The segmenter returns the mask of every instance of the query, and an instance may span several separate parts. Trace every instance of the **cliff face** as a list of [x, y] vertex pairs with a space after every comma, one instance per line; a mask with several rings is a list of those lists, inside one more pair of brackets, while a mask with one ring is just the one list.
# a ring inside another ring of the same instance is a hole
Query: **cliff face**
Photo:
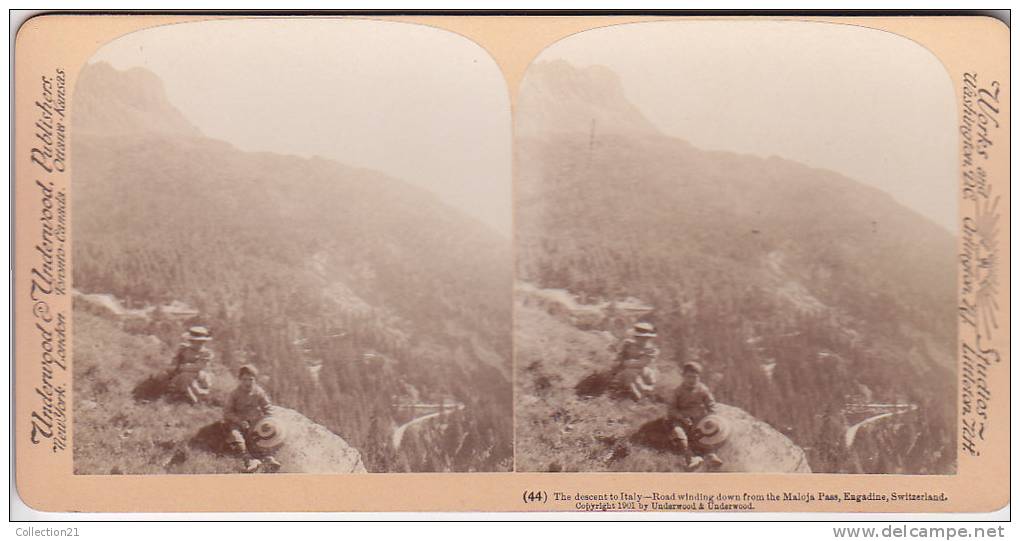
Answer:
[[79, 133], [107, 136], [117, 136], [147, 134], [158, 134], [197, 137], [202, 135], [167, 98], [162, 82], [152, 73], [139, 67], [120, 72], [108, 64], [102, 62], [86, 66], [81, 72], [77, 85], [89, 91], [76, 93], [72, 112], [74, 129]]
[[622, 83], [616, 73], [602, 66], [591, 66], [576, 69], [566, 62], [560, 61], [540, 62], [529, 67], [521, 92], [519, 109], [527, 113], [516, 117], [516, 130], [518, 136], [546, 135], [550, 133], [580, 133], [584, 134], [609, 132], [635, 135], [642, 134], [657, 134], [658, 130], [637, 108], [627, 101]]

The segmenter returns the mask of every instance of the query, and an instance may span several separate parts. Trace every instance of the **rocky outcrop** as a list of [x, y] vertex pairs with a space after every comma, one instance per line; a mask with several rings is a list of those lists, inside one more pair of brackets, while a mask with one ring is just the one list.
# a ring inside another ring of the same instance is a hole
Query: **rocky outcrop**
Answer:
[[632, 134], [655, 134], [659, 131], [642, 113], [627, 100], [622, 82], [617, 74], [603, 66], [596, 65], [578, 68], [562, 60], [536, 62], [530, 66], [521, 87], [519, 110], [523, 113], [516, 116], [518, 136], [528, 137], [552, 132], [561, 133], [580, 133], [596, 137], [606, 132]]
[[133, 136], [144, 134], [178, 135], [198, 138], [201, 134], [167, 98], [162, 81], [151, 72], [141, 68], [119, 70], [104, 61], [84, 66], [78, 76], [77, 87], [88, 90], [76, 93], [72, 115], [72, 124], [77, 132], [107, 136]]
[[273, 415], [286, 429], [286, 442], [275, 455], [282, 464], [281, 472], [292, 473], [366, 473], [359, 451], [350, 446], [344, 439], [292, 409], [274, 407]]

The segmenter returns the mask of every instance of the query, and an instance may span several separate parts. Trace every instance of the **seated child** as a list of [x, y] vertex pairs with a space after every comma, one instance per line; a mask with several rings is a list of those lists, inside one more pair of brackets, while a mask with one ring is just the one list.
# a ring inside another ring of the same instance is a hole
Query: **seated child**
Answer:
[[651, 339], [657, 336], [654, 327], [648, 323], [640, 322], [634, 325], [631, 336], [622, 342], [617, 358], [616, 381], [623, 390], [630, 393], [633, 398], [638, 401], [646, 394], [653, 391], [656, 378], [655, 362], [659, 353], [658, 348], [651, 343]]
[[178, 396], [192, 404], [197, 404], [201, 400], [209, 396], [212, 386], [212, 373], [208, 370], [214, 356], [212, 351], [205, 344], [212, 339], [207, 328], [202, 326], [193, 326], [182, 336], [188, 341], [179, 345], [173, 361], [173, 365], [168, 373], [170, 390]]
[[229, 431], [228, 443], [232, 451], [244, 459], [244, 472], [254, 472], [264, 463], [270, 471], [278, 470], [281, 465], [272, 455], [265, 456], [260, 460], [252, 456], [247, 448], [246, 441], [257, 422], [271, 414], [272, 406], [267, 394], [256, 382], [258, 371], [253, 365], [245, 365], [239, 368], [238, 376], [240, 381], [237, 388], [231, 393], [224, 412], [224, 420]]
[[687, 469], [694, 470], [706, 460], [711, 468], [718, 468], [723, 462], [715, 453], [709, 452], [702, 458], [697, 443], [689, 441], [699, 421], [715, 411], [715, 399], [706, 385], [700, 381], [702, 366], [696, 362], [686, 362], [682, 369], [683, 382], [678, 386], [670, 403], [667, 416], [673, 429], [671, 436], [680, 453], [685, 456]]

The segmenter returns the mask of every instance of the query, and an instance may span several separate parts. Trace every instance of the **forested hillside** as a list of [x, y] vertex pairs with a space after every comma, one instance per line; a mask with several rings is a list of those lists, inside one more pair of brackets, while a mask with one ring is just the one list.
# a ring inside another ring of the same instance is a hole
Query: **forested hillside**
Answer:
[[[560, 61], [532, 66], [523, 84], [517, 118], [516, 242], [518, 278], [540, 288], [562, 288], [581, 298], [608, 301], [634, 296], [656, 307], [648, 318], [659, 327], [664, 362], [700, 361], [718, 398], [770, 423], [806, 450], [814, 472], [946, 473], [955, 469], [954, 354], [956, 332], [954, 242], [953, 235], [879, 191], [843, 176], [775, 157], [763, 158], [701, 149], [657, 131], [625, 98], [621, 82], [605, 67], [577, 68]], [[844, 415], [854, 404], [913, 404], [917, 409], [863, 429], [850, 449], [841, 438], [852, 420]]]
[[[246, 361], [258, 365], [268, 377], [265, 385], [274, 399], [331, 429], [360, 450], [369, 471], [491, 470], [508, 468], [512, 453], [510, 366], [510, 242], [425, 191], [372, 171], [352, 168], [326, 160], [239, 151], [228, 143], [205, 138], [166, 100], [157, 77], [138, 68], [122, 72], [101, 64], [85, 67], [76, 91], [73, 124], [74, 180], [73, 185], [74, 287], [82, 293], [106, 293], [133, 307], [161, 305], [176, 300], [196, 308], [199, 314], [186, 321], [174, 320], [157, 310], [147, 320], [123, 323], [131, 332], [156, 335], [168, 345], [175, 344], [185, 324], [205, 324], [212, 330], [218, 362], [231, 369]], [[464, 409], [409, 434], [400, 450], [391, 448], [390, 433], [396, 424], [407, 420], [402, 404], [445, 401], [464, 403]]]

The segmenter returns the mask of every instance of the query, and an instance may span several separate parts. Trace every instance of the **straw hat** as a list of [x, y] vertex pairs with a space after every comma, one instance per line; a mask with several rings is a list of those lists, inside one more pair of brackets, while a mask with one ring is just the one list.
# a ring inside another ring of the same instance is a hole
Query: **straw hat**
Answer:
[[266, 417], [256, 423], [251, 432], [254, 446], [264, 450], [269, 450], [281, 446], [284, 442], [286, 435], [282, 424], [271, 417]]
[[191, 326], [187, 332], [181, 336], [189, 340], [202, 341], [207, 341], [212, 339], [209, 330], [203, 326]]
[[716, 448], [722, 445], [728, 438], [731, 432], [731, 425], [727, 420], [718, 415], [713, 414], [705, 417], [699, 421], [696, 427], [701, 436], [698, 441], [702, 446], [710, 448]]
[[633, 335], [637, 337], [644, 337], [653, 338], [657, 336], [654, 326], [652, 324], [644, 322], [638, 322], [633, 327]]

